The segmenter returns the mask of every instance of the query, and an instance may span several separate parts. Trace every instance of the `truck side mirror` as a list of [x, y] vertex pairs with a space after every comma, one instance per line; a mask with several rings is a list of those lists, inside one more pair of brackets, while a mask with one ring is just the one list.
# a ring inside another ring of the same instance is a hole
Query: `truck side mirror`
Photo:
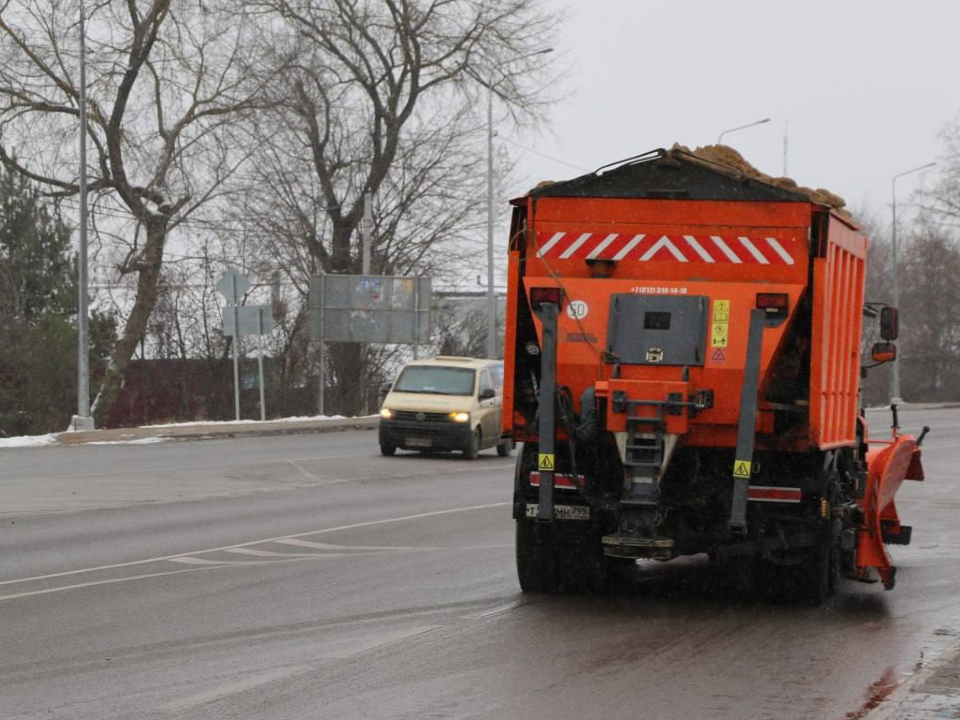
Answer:
[[392, 382], [384, 382], [380, 387], [380, 394], [384, 396], [388, 394], [392, 388]]
[[880, 318], [880, 334], [882, 339], [886, 341], [896, 340], [898, 337], [898, 309], [890, 306], [886, 306], [881, 309]]
[[479, 396], [479, 400], [485, 400], [494, 398], [496, 396], [496, 392], [494, 388], [487, 387], [480, 391]]
[[896, 346], [888, 342], [880, 342], [874, 344], [871, 352], [872, 360], [876, 363], [880, 364], [894, 361], [896, 358]]

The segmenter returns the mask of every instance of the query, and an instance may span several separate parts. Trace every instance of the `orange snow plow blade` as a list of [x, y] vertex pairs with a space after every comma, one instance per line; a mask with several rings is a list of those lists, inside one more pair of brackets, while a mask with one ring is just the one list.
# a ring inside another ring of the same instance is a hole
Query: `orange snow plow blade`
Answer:
[[856, 573], [858, 579], [869, 580], [869, 568], [876, 568], [886, 589], [892, 589], [895, 583], [896, 570], [884, 544], [909, 544], [912, 529], [908, 526], [901, 526], [895, 503], [895, 496], [904, 479], [922, 481], [924, 477], [920, 456], [921, 449], [913, 435], [898, 435], [893, 440], [871, 441], [867, 456], [868, 474], [863, 498], [857, 502], [863, 514], [856, 559]]

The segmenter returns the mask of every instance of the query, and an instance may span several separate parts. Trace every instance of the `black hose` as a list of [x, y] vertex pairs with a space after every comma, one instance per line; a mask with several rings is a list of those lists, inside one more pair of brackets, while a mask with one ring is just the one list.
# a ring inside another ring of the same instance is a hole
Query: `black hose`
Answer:
[[567, 437], [567, 442], [569, 450], [572, 482], [579, 496], [587, 503], [603, 510], [617, 510], [618, 504], [606, 502], [600, 498], [591, 496], [585, 486], [580, 485], [576, 459], [577, 450], [576, 443], [577, 418], [573, 410], [572, 393], [569, 387], [562, 386], [557, 389], [558, 413]]

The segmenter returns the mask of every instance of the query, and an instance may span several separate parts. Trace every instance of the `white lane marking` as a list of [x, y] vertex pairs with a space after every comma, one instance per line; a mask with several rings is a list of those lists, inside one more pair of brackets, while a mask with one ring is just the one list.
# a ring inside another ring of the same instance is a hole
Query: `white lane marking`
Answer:
[[286, 462], [293, 467], [303, 476], [312, 481], [320, 483], [326, 482], [324, 479], [309, 471], [298, 462], [289, 458]]
[[223, 551], [229, 553], [269, 558], [276, 557], [304, 557], [312, 555], [316, 556], [316, 553], [286, 553], [248, 548], [233, 548]]
[[618, 236], [617, 232], [610, 234], [603, 240], [587, 255], [587, 259], [596, 259]]
[[[4, 596], [0, 596], [0, 601], [63, 592], [78, 589], [103, 585], [108, 585], [167, 576], [215, 570], [240, 568], [269, 563], [271, 561], [247, 561], [249, 562], [223, 563], [214, 566], [208, 566], [146, 574], [142, 575], [95, 581], [33, 591], [28, 591]], [[286, 559], [278, 562], [295, 562], [295, 560]]]
[[[217, 561], [188, 556], [169, 558], [170, 562], [202, 566], [188, 569], [161, 572], [74, 584], [41, 590], [21, 592], [0, 597], [1, 601], [68, 591], [103, 585], [108, 585], [201, 571], [221, 570], [259, 566], [275, 565], [306, 560], [318, 560], [343, 557], [356, 557], [357, 553], [330, 553], [322, 554], [302, 553], [274, 559], [239, 561]], [[433, 550], [462, 551], [514, 548], [512, 543], [502, 545], [452, 547], [442, 548], [424, 548]]]
[[769, 262], [765, 256], [755, 247], [748, 237], [740, 236], [739, 239], [742, 244], [760, 264], [769, 264]]
[[694, 236], [688, 235], [684, 235], [685, 239], [697, 253], [704, 262], [711, 263], [715, 262], [712, 256], [710, 256], [700, 243], [696, 239]]
[[219, 566], [223, 565], [248, 564], [244, 561], [227, 561], [213, 560], [190, 556], [170, 558], [168, 562], [173, 562], [194, 565], [214, 565]]
[[573, 243], [560, 255], [560, 259], [568, 259], [591, 237], [592, 233], [584, 233]]
[[742, 263], [741, 259], [734, 253], [720, 236], [711, 236], [711, 239], [721, 250], [730, 262], [738, 264]]
[[0, 581], [0, 586], [23, 583], [73, 575], [140, 565], [179, 558], [189, 555], [204, 554], [236, 548], [247, 547], [259, 544], [294, 538], [299, 538], [385, 524], [401, 522], [456, 513], [488, 509], [510, 505], [509, 501], [456, 508], [351, 524], [285, 536], [281, 536], [183, 553], [179, 553], [133, 561], [93, 567], [10, 580]]
[[560, 239], [564, 237], [565, 233], [563, 232], [557, 232], [539, 249], [537, 253], [537, 257], [543, 257]]
[[314, 549], [331, 550], [359, 549], [349, 546], [342, 546], [331, 544], [310, 541], [293, 538], [286, 538], [273, 541], [285, 545], [309, 548]]
[[633, 238], [615, 255], [614, 260], [619, 261], [623, 259], [642, 241], [646, 234], [638, 234]]
[[435, 550], [435, 547], [415, 546], [359, 546], [339, 545], [315, 542], [294, 538], [284, 538], [273, 542], [286, 545], [325, 550], [342, 551], [346, 550], [351, 551], [384, 551]]
[[795, 264], [794, 258], [784, 249], [777, 239], [770, 237], [765, 238], [768, 245], [784, 260], [786, 264], [791, 265]]
[[528, 604], [529, 600], [525, 598], [519, 598], [509, 603], [479, 612], [461, 616], [464, 619], [478, 620], [504, 613], [522, 606]]
[[668, 237], [664, 235], [650, 248], [641, 256], [640, 261], [649, 261], [661, 248], [666, 247], [676, 260], [680, 262], [687, 262], [687, 259], [671, 241]]
[[315, 667], [307, 665], [292, 665], [259, 672], [248, 673], [243, 677], [216, 687], [177, 699], [160, 706], [161, 711], [175, 712], [202, 705], [257, 688], [292, 676], [310, 671], [316, 671]]

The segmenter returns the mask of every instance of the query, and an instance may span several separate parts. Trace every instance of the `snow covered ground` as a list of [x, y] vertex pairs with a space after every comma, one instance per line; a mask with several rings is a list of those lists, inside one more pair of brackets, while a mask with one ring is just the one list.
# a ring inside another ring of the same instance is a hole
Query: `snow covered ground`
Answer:
[[0, 438], [0, 448], [38, 447], [57, 443], [57, 434], [46, 434], [35, 436], [22, 436], [6, 438]]

